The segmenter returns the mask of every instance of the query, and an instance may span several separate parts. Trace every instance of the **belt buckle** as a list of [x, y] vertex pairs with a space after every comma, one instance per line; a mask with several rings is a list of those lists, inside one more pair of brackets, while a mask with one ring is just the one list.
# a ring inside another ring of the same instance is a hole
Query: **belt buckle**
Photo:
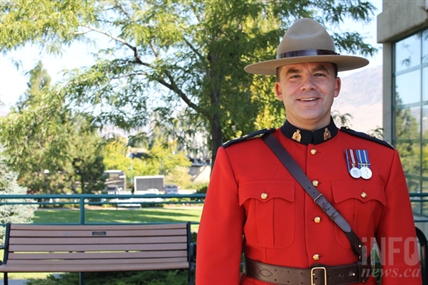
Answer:
[[315, 282], [314, 278], [315, 272], [315, 270], [322, 270], [324, 273], [324, 281], [323, 285], [327, 285], [327, 271], [325, 267], [315, 267], [311, 268], [311, 273], [310, 271], [311, 279], [311, 285], [316, 285]]

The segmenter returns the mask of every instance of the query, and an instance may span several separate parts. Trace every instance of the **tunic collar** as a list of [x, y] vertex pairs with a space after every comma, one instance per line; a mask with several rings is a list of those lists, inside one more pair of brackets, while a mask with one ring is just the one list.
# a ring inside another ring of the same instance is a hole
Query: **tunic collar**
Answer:
[[319, 144], [327, 141], [336, 136], [338, 132], [338, 129], [334, 123], [333, 119], [331, 119], [329, 124], [326, 126], [317, 130], [313, 131], [306, 130], [297, 128], [287, 121], [284, 124], [281, 128], [281, 132], [288, 138], [305, 145], [312, 144]]

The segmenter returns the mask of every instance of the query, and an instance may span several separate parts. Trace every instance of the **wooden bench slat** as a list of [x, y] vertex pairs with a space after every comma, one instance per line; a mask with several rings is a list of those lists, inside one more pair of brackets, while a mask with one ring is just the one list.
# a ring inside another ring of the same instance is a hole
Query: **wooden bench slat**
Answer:
[[8, 250], [12, 252], [25, 251], [31, 252], [54, 251], [113, 251], [126, 250], [130, 251], [141, 250], [168, 250], [187, 249], [187, 245], [182, 243], [178, 243], [174, 244], [141, 244], [133, 245], [135, 244], [111, 245], [103, 245], [101, 244], [95, 245], [38, 245], [37, 247], [30, 245], [10, 245]]
[[132, 259], [137, 258], [154, 258], [177, 257], [187, 257], [187, 250], [172, 250], [170, 251], [154, 251], [118, 252], [97, 252], [93, 253], [89, 252], [81, 253], [77, 252], [69, 253], [50, 253], [44, 254], [40, 253], [22, 254], [10, 253], [9, 256], [8, 262], [15, 260], [22, 260], [26, 259], [31, 260], [56, 259], [96, 259], [101, 257], [106, 259], [119, 258], [128, 258]]
[[42, 230], [60, 230], [75, 231], [92, 229], [95, 230], [109, 229], [114, 230], [134, 230], [132, 229], [139, 230], [143, 226], [146, 230], [155, 229], [184, 229], [188, 226], [184, 223], [171, 223], [167, 224], [161, 223], [163, 224], [148, 224], [126, 225], [120, 225], [118, 229], [118, 225], [45, 225], [23, 224], [11, 224], [11, 230], [32, 230], [37, 231]]
[[[3, 271], [11, 272], [95, 272], [118, 271], [129, 271], [152, 270], [181, 269], [189, 269], [189, 262], [180, 262], [178, 263], [168, 263], [134, 264], [136, 263], [128, 264], [119, 264], [121, 263], [107, 265], [103, 264], [93, 264], [90, 266], [84, 264], [72, 266], [52, 265], [37, 264], [29, 265], [24, 266], [20, 264], [14, 265], [8, 265], [0, 266]], [[23, 271], [23, 267], [26, 269]]]
[[57, 245], [64, 244], [62, 245], [85, 244], [141, 244], [164, 243], [182, 243], [187, 241], [187, 236], [160, 236], [158, 237], [87, 237], [76, 239], [75, 237], [57, 238], [59, 237], [51, 238], [15, 238], [17, 237], [10, 238], [10, 244], [23, 245], [27, 244], [30, 245], [39, 245], [48, 244]]
[[[70, 259], [64, 260], [37, 260], [38, 265], [44, 264], [42, 265], [63, 265], [65, 269], [70, 265], [80, 265], [85, 264], [88, 266], [92, 266], [93, 263], [102, 264], [118, 264], [116, 263], [124, 264], [143, 263], [141, 264], [148, 263], [168, 263], [185, 262], [188, 260], [184, 257], [176, 257], [172, 258], [162, 258], [140, 259], [82, 259], [68, 260]], [[15, 265], [17, 264], [31, 266], [35, 263], [34, 260], [12, 260], [8, 261], [8, 265]]]
[[103, 228], [101, 229], [96, 229], [91, 228], [91, 229], [72, 230], [50, 229], [43, 230], [41, 229], [36, 231], [34, 230], [15, 230], [11, 233], [11, 237], [61, 237], [65, 236], [72, 237], [82, 237], [86, 236], [90, 237], [101, 236], [118, 237], [122, 236], [123, 237], [134, 236], [138, 237], [153, 236], [167, 236], [186, 235], [186, 229], [176, 229], [142, 230], [108, 229]]

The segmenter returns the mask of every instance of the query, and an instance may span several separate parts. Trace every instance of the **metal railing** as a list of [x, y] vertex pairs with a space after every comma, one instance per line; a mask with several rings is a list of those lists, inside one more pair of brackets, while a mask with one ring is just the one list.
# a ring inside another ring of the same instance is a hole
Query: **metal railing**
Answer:
[[[70, 195], [64, 194], [38, 194], [34, 195], [18, 194], [1, 194], [0, 199], [2, 205], [28, 205], [49, 206], [61, 206], [63, 207], [68, 205], [76, 207], [79, 209], [79, 224], [85, 224], [86, 206], [91, 206], [114, 205], [117, 209], [119, 205], [124, 206], [134, 204], [142, 205], [146, 204], [151, 205], [180, 204], [204, 204], [205, 194], [129, 194], [74, 194]], [[0, 224], [0, 226], [4, 226], [6, 224]]]
[[[0, 199], [3, 205], [12, 205], [16, 204], [25, 205], [37, 205], [41, 206], [54, 205], [62, 206], [71, 205], [80, 209], [79, 224], [85, 224], [85, 210], [86, 206], [92, 206], [109, 204], [114, 206], [130, 204], [154, 204], [158, 205], [171, 204], [203, 204], [205, 199], [205, 194], [121, 194], [74, 194], [70, 195], [62, 194], [38, 194], [34, 195], [18, 194], [0, 194]], [[416, 216], [416, 222], [428, 222], [428, 193], [409, 193], [410, 197]]]
[[415, 215], [415, 221], [420, 222], [428, 222], [428, 193], [410, 193], [410, 198], [412, 205], [413, 211]]

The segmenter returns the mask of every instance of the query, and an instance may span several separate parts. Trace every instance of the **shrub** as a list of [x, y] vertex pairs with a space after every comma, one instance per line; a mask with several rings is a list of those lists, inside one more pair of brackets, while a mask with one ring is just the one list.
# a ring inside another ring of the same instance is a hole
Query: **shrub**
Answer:
[[[117, 272], [84, 273], [84, 280], [85, 285], [184, 285], [188, 284], [188, 270], [158, 270], [157, 271]], [[79, 273], [66, 273], [58, 276], [50, 275], [45, 279], [31, 279], [27, 281], [27, 285], [72, 285], [79, 284]]]

